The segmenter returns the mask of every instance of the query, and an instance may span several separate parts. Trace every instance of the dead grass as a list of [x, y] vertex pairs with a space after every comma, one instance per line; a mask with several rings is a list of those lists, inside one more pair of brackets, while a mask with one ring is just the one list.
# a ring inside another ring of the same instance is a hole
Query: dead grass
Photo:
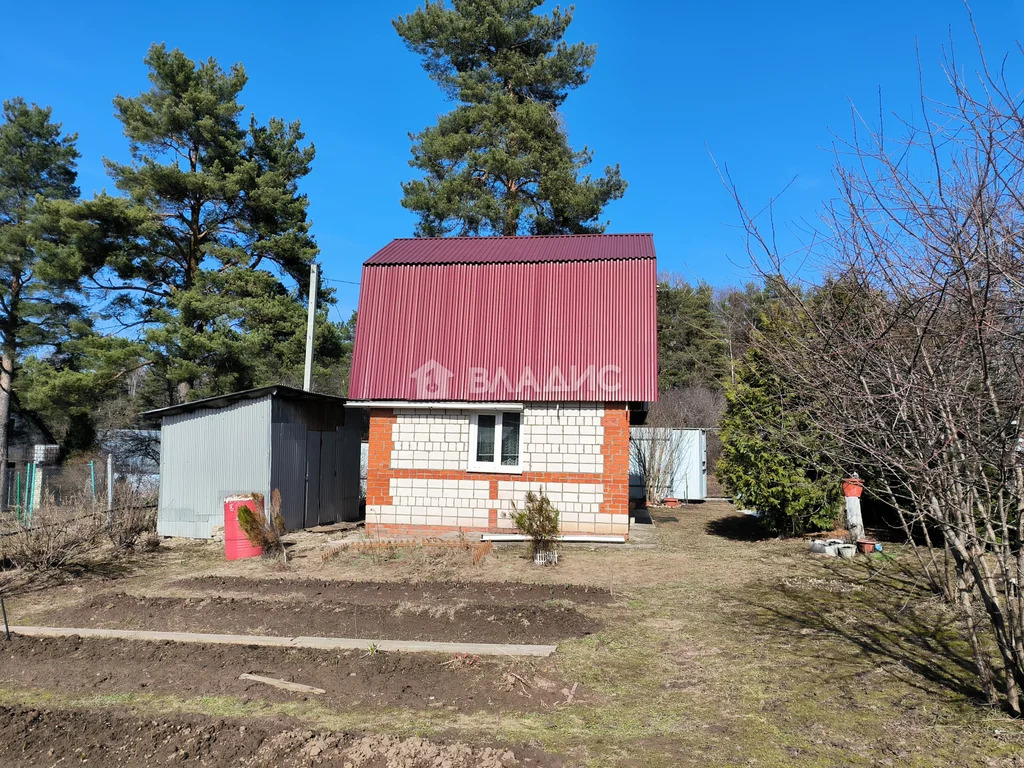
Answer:
[[[404, 735], [447, 736], [498, 744], [533, 743], [566, 756], [567, 765], [704, 766], [1024, 766], [1024, 726], [980, 705], [967, 646], [941, 603], [929, 601], [906, 553], [887, 544], [888, 556], [849, 562], [809, 557], [804, 542], [760, 540], [747, 519], [725, 504], [711, 503], [655, 512], [656, 535], [644, 537], [650, 546], [564, 546], [557, 568], [538, 568], [523, 557], [522, 547], [498, 547], [479, 565], [457, 548], [400, 548], [395, 558], [381, 562], [357, 551], [343, 551], [324, 564], [315, 538], [292, 549], [288, 578], [414, 581], [447, 579], [592, 585], [612, 590], [616, 604], [593, 609], [605, 624], [599, 633], [560, 644], [558, 654], [544, 662], [511, 662], [497, 686], [512, 684], [526, 696], [552, 678], [579, 684], [580, 696], [540, 714], [483, 710], [468, 714], [390, 709], [335, 710], [316, 702], [243, 702], [225, 697], [158, 699], [134, 693], [103, 701], [61, 700], [68, 706], [132, 706], [144, 711], [170, 709], [222, 716], [227, 713], [294, 718], [313, 726]], [[217, 548], [171, 543], [137, 576], [106, 586], [90, 584], [88, 597], [105, 588], [155, 593], [183, 575], [228, 574], [281, 578], [259, 561], [226, 564]], [[19, 609], [70, 598], [66, 589], [19, 597]], [[58, 696], [55, 692], [6, 689], [0, 701]], [[409, 603], [395, 610], [448, 612], [452, 605], [425, 606]]]
[[425, 614], [435, 619], [445, 619], [449, 621], [454, 621], [456, 613], [459, 609], [465, 607], [466, 603], [434, 603], [426, 604], [403, 601], [398, 604], [394, 610], [395, 616], [400, 616], [405, 614], [418, 615]]

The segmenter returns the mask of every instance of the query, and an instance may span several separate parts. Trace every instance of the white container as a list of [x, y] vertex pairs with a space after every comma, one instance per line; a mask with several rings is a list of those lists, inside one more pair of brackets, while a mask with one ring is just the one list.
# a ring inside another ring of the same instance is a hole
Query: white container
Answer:
[[823, 545], [823, 554], [826, 556], [833, 557], [837, 556], [838, 552], [838, 548], [840, 545], [828, 543]]
[[837, 546], [837, 553], [839, 557], [846, 559], [853, 559], [856, 553], [857, 549], [856, 545], [850, 544], [841, 544]]

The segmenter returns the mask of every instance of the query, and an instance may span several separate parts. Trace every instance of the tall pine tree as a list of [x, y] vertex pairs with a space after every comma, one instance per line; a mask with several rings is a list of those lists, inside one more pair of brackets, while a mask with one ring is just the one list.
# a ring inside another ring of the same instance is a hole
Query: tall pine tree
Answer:
[[[107, 197], [108, 227], [122, 236], [123, 249], [108, 261], [109, 269], [99, 284], [116, 292], [113, 310], [144, 326], [156, 370], [171, 384], [175, 400], [265, 384], [301, 367], [304, 344], [305, 308], [303, 303], [310, 265], [318, 253], [306, 216], [307, 198], [298, 192], [298, 182], [309, 172], [315, 149], [306, 143], [299, 124], [272, 119], [265, 125], [239, 120], [243, 107], [238, 100], [247, 78], [240, 64], [225, 72], [214, 59], [196, 63], [177, 50], [154, 44], [146, 58], [152, 88], [136, 97], [119, 96], [113, 100], [134, 160], [128, 165], [107, 160], [108, 171], [128, 201]], [[343, 352], [340, 334], [321, 308], [317, 360], [328, 365]], [[322, 303], [331, 302], [330, 291], [323, 292]], [[267, 370], [266, 360], [274, 360], [273, 372]]]
[[593, 233], [604, 231], [605, 223], [599, 221], [605, 204], [622, 196], [626, 187], [617, 165], [596, 178], [584, 172], [593, 159], [590, 149], [575, 150], [569, 145], [559, 108], [571, 90], [587, 82], [597, 46], [562, 41], [573, 14], [555, 9], [547, 15], [533, 13], [543, 0], [453, 0], [451, 7], [438, 0], [392, 22], [411, 50], [422, 55], [427, 73], [458, 106], [435, 125], [413, 136], [412, 164], [424, 177], [405, 183], [402, 205], [418, 214], [417, 236]]
[[719, 390], [727, 372], [726, 341], [723, 327], [715, 315], [713, 289], [704, 282], [694, 287], [679, 278], [663, 277], [659, 281], [657, 293], [659, 365], [659, 388], [662, 392], [694, 385]]
[[90, 267], [79, 251], [69, 245], [63, 224], [71, 202], [79, 196], [76, 180], [76, 134], [62, 134], [61, 124], [52, 122], [50, 109], [27, 104], [20, 98], [4, 102], [0, 130], [0, 351], [0, 509], [5, 505], [12, 392], [21, 357], [32, 350], [58, 343], [66, 334], [69, 324], [82, 313], [84, 299], [79, 290], [81, 277]]

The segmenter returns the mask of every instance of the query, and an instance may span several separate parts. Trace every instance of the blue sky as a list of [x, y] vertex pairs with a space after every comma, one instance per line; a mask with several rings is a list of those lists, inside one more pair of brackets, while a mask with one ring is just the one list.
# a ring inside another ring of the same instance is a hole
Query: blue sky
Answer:
[[[918, 108], [915, 38], [920, 47], [927, 82], [941, 91], [940, 55], [951, 31], [964, 55], [974, 46], [960, 0], [863, 0], [853, 3], [794, 0], [778, 3], [579, 0], [568, 38], [599, 45], [591, 82], [571, 95], [564, 108], [572, 144], [592, 147], [598, 169], [618, 161], [629, 187], [624, 198], [606, 208], [611, 232], [653, 231], [661, 269], [724, 287], [749, 278], [736, 213], [708, 154], [728, 165], [746, 200], [758, 206], [797, 178], [776, 208], [782, 223], [812, 219], [821, 201], [831, 196], [832, 134], [850, 135], [850, 103], [876, 115], [880, 88], [886, 111], [912, 115]], [[115, 94], [133, 95], [149, 87], [142, 59], [152, 41], [180, 48], [193, 59], [215, 57], [223, 66], [242, 61], [250, 78], [242, 100], [261, 122], [272, 116], [299, 120], [318, 151], [313, 171], [304, 184], [327, 279], [358, 282], [361, 263], [392, 237], [411, 235], [415, 219], [400, 206], [400, 182], [411, 177], [408, 133], [427, 126], [450, 107], [391, 28], [390, 19], [416, 8], [416, 0], [361, 2], [209, 2], [189, 7], [135, 2], [10, 3], [3, 12], [8, 33], [0, 50], [0, 97], [19, 96], [54, 108], [55, 119], [80, 134], [80, 185], [85, 196], [111, 185], [103, 172], [102, 157], [126, 158], [128, 148], [110, 102]], [[986, 0], [972, 6], [989, 58], [999, 58], [1023, 36], [1024, 1]], [[356, 307], [359, 286], [335, 282], [341, 317]], [[784, 244], [797, 241], [783, 232]]]

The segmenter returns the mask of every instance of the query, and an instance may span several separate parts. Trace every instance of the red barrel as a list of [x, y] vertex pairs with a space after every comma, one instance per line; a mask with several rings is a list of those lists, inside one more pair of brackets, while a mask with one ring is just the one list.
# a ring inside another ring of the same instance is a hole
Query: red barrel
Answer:
[[238, 523], [238, 512], [240, 507], [247, 506], [257, 515], [263, 515], [263, 504], [262, 497], [256, 494], [245, 494], [227, 497], [224, 502], [224, 517], [225, 551], [227, 561], [260, 556], [264, 553], [261, 547], [253, 546]]

